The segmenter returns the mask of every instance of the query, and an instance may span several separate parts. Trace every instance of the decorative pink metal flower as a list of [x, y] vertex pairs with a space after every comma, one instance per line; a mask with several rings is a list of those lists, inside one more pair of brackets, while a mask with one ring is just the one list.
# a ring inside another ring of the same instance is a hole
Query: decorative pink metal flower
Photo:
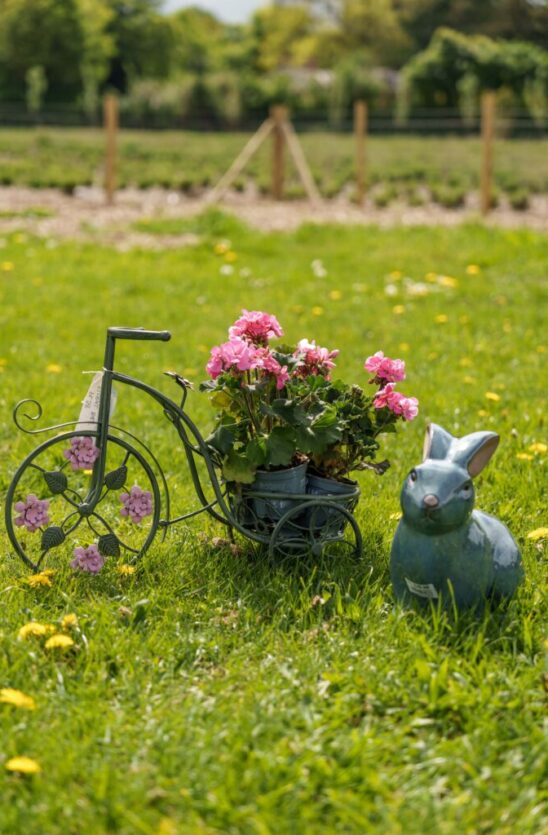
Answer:
[[384, 356], [383, 351], [377, 351], [374, 355], [367, 358], [364, 365], [365, 369], [374, 375], [374, 379], [383, 380], [389, 382], [395, 382], [405, 380], [405, 362], [400, 359], [393, 359]]
[[70, 461], [73, 471], [80, 470], [91, 469], [100, 454], [100, 450], [95, 444], [93, 437], [89, 436], [76, 437], [71, 439], [70, 448], [63, 450], [63, 456]]
[[124, 506], [120, 509], [120, 514], [125, 517], [129, 516], [134, 523], [139, 524], [145, 516], [152, 515], [152, 497], [150, 491], [144, 491], [138, 486], [134, 484], [129, 493], [124, 493], [120, 495], [120, 500]]
[[104, 558], [100, 553], [96, 544], [92, 544], [86, 548], [77, 546], [74, 550], [74, 558], [70, 564], [72, 568], [87, 572], [92, 574], [96, 574], [100, 571], [104, 564]]
[[330, 351], [326, 348], [317, 346], [314, 340], [310, 342], [306, 339], [301, 339], [298, 344], [294, 356], [300, 360], [295, 371], [296, 376], [305, 377], [311, 375], [316, 376], [320, 375], [329, 379], [331, 369], [335, 367], [334, 358], [338, 356], [339, 352], [337, 349]]
[[276, 317], [270, 314], [259, 311], [249, 311], [243, 308], [242, 315], [229, 329], [229, 335], [231, 338], [236, 337], [240, 337], [251, 342], [256, 345], [260, 345], [264, 346], [268, 344], [269, 339], [283, 336], [283, 331]]
[[24, 501], [17, 502], [14, 507], [15, 511], [20, 514], [14, 519], [15, 525], [20, 527], [24, 526], [29, 532], [33, 533], [42, 526], [47, 526], [50, 520], [48, 512], [50, 501], [46, 499], [42, 500], [33, 494], [29, 494]]

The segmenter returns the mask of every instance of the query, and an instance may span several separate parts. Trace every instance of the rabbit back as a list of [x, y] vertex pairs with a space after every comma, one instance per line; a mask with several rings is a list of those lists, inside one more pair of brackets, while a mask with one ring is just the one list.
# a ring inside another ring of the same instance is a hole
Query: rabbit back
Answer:
[[491, 553], [493, 573], [491, 587], [489, 592], [491, 596], [502, 598], [512, 596], [524, 575], [521, 554], [515, 540], [506, 526], [498, 519], [482, 511], [477, 510], [472, 514], [478, 524], [484, 532], [491, 546]]

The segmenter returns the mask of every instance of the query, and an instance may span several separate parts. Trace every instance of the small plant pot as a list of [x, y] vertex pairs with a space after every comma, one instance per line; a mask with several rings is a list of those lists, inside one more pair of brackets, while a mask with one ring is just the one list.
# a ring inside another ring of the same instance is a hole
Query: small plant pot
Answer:
[[[357, 482], [347, 479], [336, 480], [312, 473], [307, 475], [307, 494], [331, 500], [348, 510], [352, 510], [357, 500], [359, 493]], [[319, 529], [339, 519], [343, 528], [343, 517], [336, 510], [328, 507], [321, 507], [316, 509], [312, 506], [307, 512], [307, 524], [313, 523], [315, 529]]]
[[[292, 499], [290, 495], [303, 496], [307, 491], [307, 481], [306, 474], [308, 461], [297, 466], [282, 470], [272, 471], [257, 470], [254, 483], [244, 489], [243, 493], [251, 503], [254, 514], [261, 520], [274, 522], [280, 519], [284, 514], [298, 503], [298, 498]], [[276, 494], [280, 494], [279, 499]]]

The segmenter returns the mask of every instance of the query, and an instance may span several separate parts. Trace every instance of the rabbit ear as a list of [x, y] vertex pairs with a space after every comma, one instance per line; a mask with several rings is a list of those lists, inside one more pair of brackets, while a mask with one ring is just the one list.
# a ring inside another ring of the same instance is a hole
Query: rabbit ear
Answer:
[[496, 450], [500, 439], [495, 432], [476, 432], [455, 440], [451, 452], [451, 459], [462, 466], [463, 468], [467, 469], [471, 477], [477, 476], [485, 467]]
[[427, 426], [423, 449], [423, 461], [429, 458], [434, 459], [445, 459], [454, 439], [452, 435], [438, 425], [431, 423]]

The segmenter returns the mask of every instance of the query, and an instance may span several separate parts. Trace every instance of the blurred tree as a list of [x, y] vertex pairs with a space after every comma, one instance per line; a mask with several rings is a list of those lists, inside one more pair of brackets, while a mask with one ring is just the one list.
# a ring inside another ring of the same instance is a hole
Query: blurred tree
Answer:
[[272, 71], [296, 63], [295, 58], [298, 51], [298, 42], [310, 35], [314, 27], [314, 20], [312, 14], [302, 5], [284, 7], [270, 6], [259, 10], [253, 17], [251, 25], [252, 36], [256, 43], [256, 68], [260, 71]]
[[79, 92], [82, 84], [80, 64], [84, 46], [84, 34], [77, 0], [3, 0], [0, 4], [0, 89], [4, 99], [25, 101], [27, 74], [32, 67], [41, 66], [47, 83], [48, 98], [52, 100], [72, 100]]
[[97, 114], [99, 105], [99, 93], [110, 71], [110, 63], [115, 53], [115, 45], [113, 37], [108, 31], [114, 12], [105, 0], [78, 0], [82, 26], [84, 46], [80, 62], [80, 68], [82, 80], [82, 102], [85, 110], [92, 119]]
[[31, 113], [36, 114], [41, 110], [44, 96], [47, 88], [47, 80], [44, 69], [41, 65], [37, 65], [30, 68], [26, 74], [27, 89], [26, 94], [27, 108]]
[[105, 31], [113, 41], [114, 49], [106, 84], [123, 92], [127, 91], [131, 80], [139, 77], [160, 78], [167, 78], [172, 68], [174, 45], [174, 33], [170, 20], [158, 12], [162, 4], [161, 0], [102, 0], [110, 11], [110, 18]]

